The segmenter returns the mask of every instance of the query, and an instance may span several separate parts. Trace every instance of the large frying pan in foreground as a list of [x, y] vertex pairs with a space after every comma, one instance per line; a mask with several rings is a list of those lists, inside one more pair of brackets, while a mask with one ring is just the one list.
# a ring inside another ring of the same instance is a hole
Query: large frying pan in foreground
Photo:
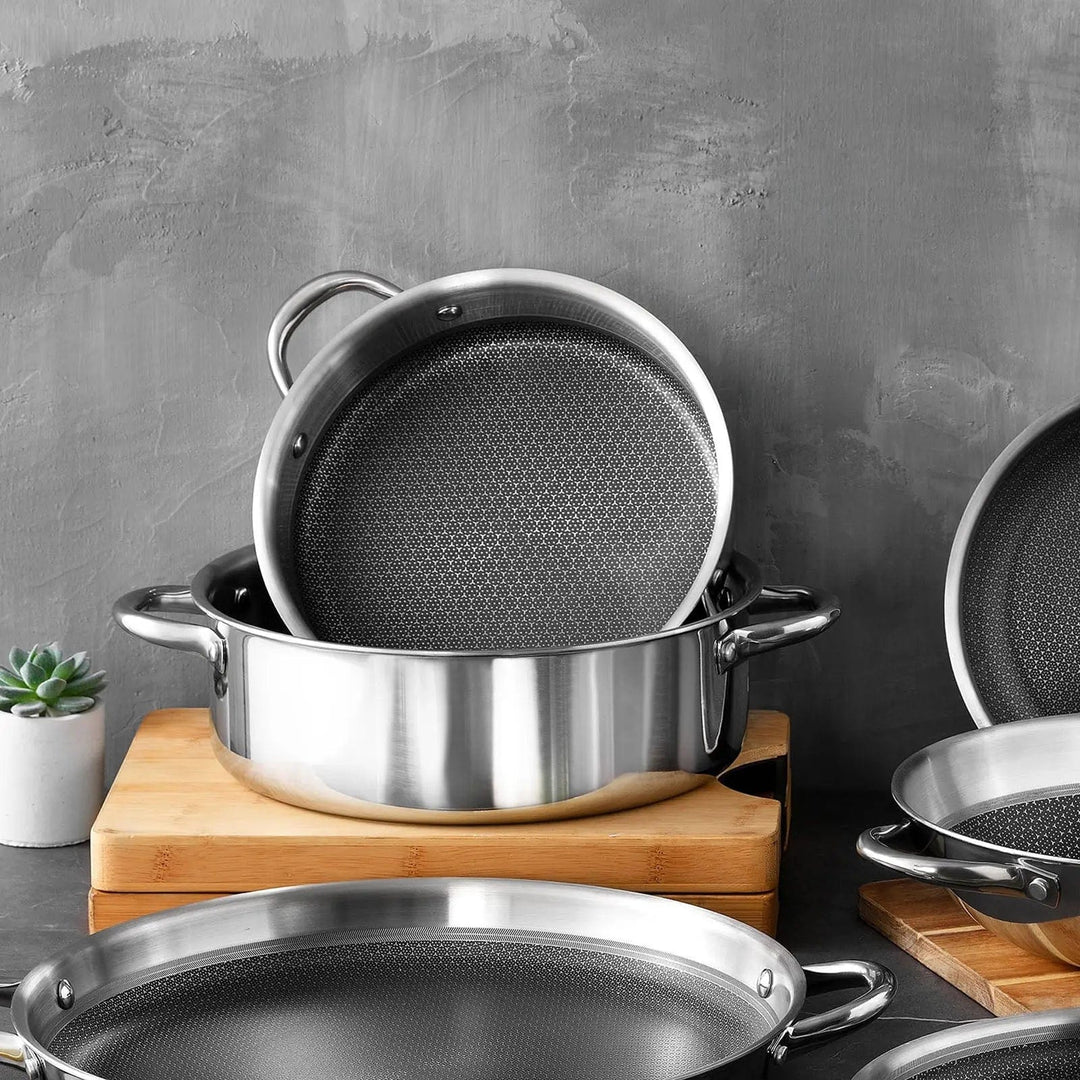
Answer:
[[[16, 1035], [0, 1034], [0, 1055], [46, 1080], [407, 1080], [580, 1080], [673, 1080], [706, 1075], [739, 1078], [761, 1075], [769, 1061], [872, 1020], [892, 998], [894, 981], [887, 969], [865, 961], [840, 961], [803, 968], [776, 941], [733, 920], [683, 903], [627, 892], [528, 880], [410, 879], [304, 886], [213, 900], [146, 917], [91, 935], [39, 965], [20, 983], [11, 1003]], [[860, 986], [862, 996], [824, 1012], [797, 1019], [809, 987], [815, 991]]]
[[[293, 635], [347, 645], [410, 650], [535, 650], [571, 647], [649, 635], [680, 625], [698, 602], [726, 549], [732, 494], [732, 456], [723, 416], [708, 381], [690, 352], [662, 322], [625, 297], [593, 282], [540, 270], [491, 269], [447, 276], [403, 291], [374, 275], [346, 271], [316, 278], [287, 300], [271, 326], [268, 343], [272, 372], [284, 398], [268, 432], [256, 474], [252, 519], [260, 568], [277, 610]], [[350, 288], [387, 298], [328, 342], [293, 383], [285, 353], [292, 331], [318, 304]]]
[[985, 474], [971, 498], [957, 530], [948, 565], [945, 595], [945, 624], [950, 659], [958, 686], [974, 721], [980, 727], [1027, 718], [1080, 712], [1080, 402], [1079, 398], [1035, 422], [1010, 443]]

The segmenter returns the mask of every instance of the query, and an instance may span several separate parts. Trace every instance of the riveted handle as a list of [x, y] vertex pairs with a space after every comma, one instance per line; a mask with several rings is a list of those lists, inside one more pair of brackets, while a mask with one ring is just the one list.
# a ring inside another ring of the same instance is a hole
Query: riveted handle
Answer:
[[286, 361], [286, 348], [292, 335], [303, 319], [328, 299], [347, 291], [365, 291], [386, 300], [402, 292], [398, 286], [378, 276], [358, 271], [339, 271], [316, 277], [299, 288], [285, 302], [274, 317], [268, 333], [267, 344], [268, 359], [272, 375], [283, 398], [293, 384], [293, 378]]
[[1051, 908], [1056, 907], [1060, 899], [1060, 882], [1056, 875], [1049, 871], [1020, 861], [998, 863], [969, 861], [937, 857], [925, 852], [926, 842], [918, 836], [913, 822], [907, 821], [900, 824], [873, 827], [862, 833], [855, 844], [859, 855], [879, 865], [932, 885], [994, 893], [1021, 894], [1029, 899]]
[[[181, 586], [154, 586], [129, 592], [116, 601], [113, 607], [113, 618], [126, 632], [151, 643], [200, 655], [212, 665], [218, 675], [224, 675], [226, 658], [226, 642], [206, 621], [206, 617], [196, 605], [188, 588]], [[197, 622], [186, 621], [192, 617], [198, 618]]]
[[864, 992], [852, 1001], [820, 1013], [794, 1020], [771, 1044], [770, 1051], [776, 1062], [783, 1062], [790, 1053], [844, 1034], [875, 1019], [890, 1003], [896, 991], [896, 979], [889, 969], [872, 961], [854, 960], [842, 960], [804, 966], [808, 994], [825, 993], [840, 989], [864, 987]]
[[715, 646], [715, 660], [718, 671], [722, 673], [753, 656], [807, 640], [818, 635], [839, 618], [840, 608], [836, 596], [807, 586], [764, 586], [748, 610], [750, 616], [782, 612], [788, 613], [777, 618], [729, 631]]

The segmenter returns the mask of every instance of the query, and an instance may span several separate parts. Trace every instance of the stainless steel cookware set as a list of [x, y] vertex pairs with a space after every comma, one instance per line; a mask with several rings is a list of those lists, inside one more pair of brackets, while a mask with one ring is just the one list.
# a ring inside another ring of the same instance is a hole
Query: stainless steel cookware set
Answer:
[[[405, 291], [374, 275], [340, 272], [311, 281], [282, 306], [267, 339], [271, 368], [283, 398], [260, 455], [253, 504], [255, 544], [208, 563], [189, 584], [131, 591], [113, 609], [120, 626], [147, 641], [200, 655], [209, 667], [215, 752], [229, 770], [256, 791], [317, 810], [402, 821], [511, 822], [606, 812], [670, 797], [717, 775], [738, 756], [746, 726], [749, 658], [818, 635], [839, 616], [836, 599], [813, 588], [763, 585], [757, 566], [731, 544], [731, 455], [722, 413], [695, 359], [666, 327], [629, 300], [595, 284], [539, 271], [489, 270], [443, 278]], [[689, 905], [625, 892], [531, 881], [409, 879], [286, 888], [197, 904], [108, 929], [43, 963], [8, 991], [16, 1034], [0, 1036], [0, 1056], [48, 1080], [238, 1080], [296, 1076], [481, 1078], [760, 1076], [768, 1063], [872, 1020], [893, 996], [892, 974], [870, 961], [837, 961], [803, 968], [773, 940], [731, 919]], [[319, 304], [345, 290], [365, 290], [383, 301], [336, 336], [293, 382], [286, 351], [296, 325]], [[807, 993], [858, 988], [854, 1001], [802, 1016]]]
[[[233, 775], [262, 793], [314, 809], [404, 821], [505, 822], [591, 814], [664, 799], [721, 772], [739, 753], [746, 722], [748, 658], [820, 634], [840, 613], [834, 597], [809, 588], [763, 586], [756, 566], [731, 543], [732, 464], [725, 420], [703, 373], [681, 341], [652, 315], [612, 290], [560, 274], [529, 270], [486, 270], [447, 277], [404, 291], [373, 275], [345, 272], [315, 278], [287, 301], [271, 325], [267, 352], [282, 401], [267, 434], [256, 475], [253, 509], [255, 546], [214, 560], [187, 587], [162, 586], [133, 591], [114, 605], [119, 625], [147, 641], [200, 654], [210, 665], [215, 749]], [[286, 355], [293, 330], [318, 305], [348, 289], [385, 298], [330, 341], [293, 382]]]
[[904, 817], [900, 823], [868, 829], [858, 840], [858, 852], [879, 865], [951, 890], [978, 923], [1029, 951], [1080, 966], [1080, 634], [1076, 608], [1080, 573], [1080, 401], [1074, 401], [1034, 423], [1005, 449], [977, 486], [958, 528], [949, 562], [945, 599], [947, 641], [956, 681], [978, 729], [939, 742], [903, 761], [894, 774], [891, 794]]

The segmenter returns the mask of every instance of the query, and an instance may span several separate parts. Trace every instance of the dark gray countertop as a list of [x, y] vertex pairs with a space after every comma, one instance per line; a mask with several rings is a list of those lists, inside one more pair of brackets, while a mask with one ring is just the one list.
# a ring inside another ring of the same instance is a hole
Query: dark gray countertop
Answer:
[[[884, 875], [854, 855], [854, 837], [867, 825], [888, 822], [895, 816], [887, 797], [834, 796], [797, 791], [792, 838], [783, 862], [779, 940], [804, 963], [845, 958], [876, 959], [892, 968], [900, 982], [897, 996], [887, 1015], [864, 1029], [793, 1058], [774, 1074], [796, 1080], [827, 1077], [843, 1080], [885, 1049], [941, 1028], [944, 1020], [954, 1022], [987, 1016], [981, 1008], [860, 922], [856, 912], [857, 885]], [[66, 849], [34, 850], [0, 847], [0, 978], [17, 978], [46, 956], [85, 932], [89, 863], [88, 844]], [[827, 1003], [813, 998], [809, 1004], [814, 1010]], [[7, 1025], [7, 1014], [0, 1009], [0, 1021]]]

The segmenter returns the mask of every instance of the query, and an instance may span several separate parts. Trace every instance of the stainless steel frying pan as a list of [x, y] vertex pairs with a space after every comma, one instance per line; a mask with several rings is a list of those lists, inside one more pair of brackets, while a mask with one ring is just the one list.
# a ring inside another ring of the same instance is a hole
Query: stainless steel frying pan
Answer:
[[[253, 893], [181, 907], [93, 934], [34, 968], [13, 993], [11, 1008], [16, 1035], [0, 1035], [0, 1054], [33, 1077], [51, 1080], [390, 1080], [551, 1080], [673, 1080], [698, 1076], [761, 1076], [767, 1063], [870, 1021], [888, 1004], [895, 986], [889, 971], [868, 961], [841, 961], [804, 968], [774, 940], [734, 920], [682, 903], [627, 892], [533, 881], [409, 879], [310, 886]], [[809, 986], [814, 991], [860, 986], [862, 995], [844, 1005], [798, 1019]]]
[[1025, 718], [1080, 712], [1080, 620], [1077, 616], [1077, 597], [1080, 592], [1080, 399], [1076, 399], [1031, 424], [999, 455], [976, 488], [959, 524], [949, 559], [945, 593], [945, 619], [948, 650], [957, 684], [975, 724], [981, 727]]
[[[286, 302], [272, 324], [267, 345], [275, 381], [285, 397], [268, 432], [256, 475], [252, 517], [259, 563], [274, 604], [294, 635], [365, 647], [458, 651], [562, 648], [647, 635], [679, 625], [697, 603], [724, 550], [731, 512], [732, 464], [725, 422], [707, 379], [685, 346], [659, 320], [623, 296], [594, 283], [544, 270], [498, 269], [455, 274], [404, 291], [374, 275], [341, 271], [311, 281]], [[285, 351], [294, 328], [319, 304], [349, 288], [387, 298], [327, 343], [293, 383]]]
[[854, 1080], [981, 1080], [1052, 1080], [1075, 1077], [1080, 1056], [1080, 1009], [1074, 1008], [1032, 1013], [964, 1024], [917, 1039], [890, 1050], [872, 1061], [855, 1074]]

